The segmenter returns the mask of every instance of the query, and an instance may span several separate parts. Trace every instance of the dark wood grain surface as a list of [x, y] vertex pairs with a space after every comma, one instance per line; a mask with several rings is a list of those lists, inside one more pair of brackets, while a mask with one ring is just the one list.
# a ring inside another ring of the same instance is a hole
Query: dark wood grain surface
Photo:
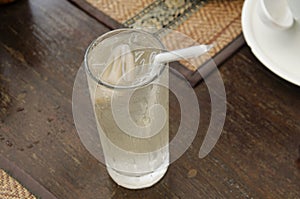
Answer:
[[[71, 108], [71, 98], [74, 79], [83, 58], [84, 51], [93, 39], [110, 30], [65, 0], [20, 0], [13, 4], [0, 7], [0, 150], [1, 155], [19, 167], [58, 198], [63, 199], [126, 198], [270, 198], [300, 198], [300, 168], [299, 164], [300, 132], [300, 88], [293, 85], [272, 74], [256, 59], [246, 45], [220, 67], [220, 71], [224, 81], [227, 95], [227, 116], [222, 136], [213, 151], [204, 159], [198, 159], [199, 149], [208, 126], [210, 114], [210, 101], [207, 86], [203, 82], [195, 88], [201, 111], [200, 125], [196, 139], [184, 155], [170, 166], [166, 176], [157, 184], [151, 188], [137, 191], [128, 190], [118, 186], [110, 179], [103, 165], [90, 155], [81, 143], [74, 126]], [[172, 94], [170, 98], [171, 131], [175, 133], [180, 117], [180, 113], [177, 100]]]

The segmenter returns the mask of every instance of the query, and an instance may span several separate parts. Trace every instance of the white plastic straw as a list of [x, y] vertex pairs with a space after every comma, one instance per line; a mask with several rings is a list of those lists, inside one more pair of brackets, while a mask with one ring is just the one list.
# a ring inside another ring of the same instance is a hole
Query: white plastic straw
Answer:
[[155, 56], [154, 60], [154, 64], [162, 63], [166, 63], [180, 60], [184, 59], [193, 58], [200, 56], [209, 51], [213, 46], [214, 45], [197, 45], [199, 46], [194, 46], [182, 49], [180, 49], [168, 52], [161, 53]]

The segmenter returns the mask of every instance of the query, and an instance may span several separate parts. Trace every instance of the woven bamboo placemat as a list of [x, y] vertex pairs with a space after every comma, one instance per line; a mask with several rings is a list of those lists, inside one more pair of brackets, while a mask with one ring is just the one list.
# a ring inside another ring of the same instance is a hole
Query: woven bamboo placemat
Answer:
[[6, 158], [0, 153], [0, 199], [34, 199], [38, 198], [45, 199], [58, 199], [34, 179], [20, 168]]
[[[245, 0], [137, 0], [133, 1], [129, 0], [70, 0], [93, 17], [100, 21], [104, 24], [113, 29], [124, 27], [154, 27], [158, 29], [169, 28], [180, 32], [188, 36], [200, 44], [214, 44], [214, 48], [209, 52], [218, 66], [220, 64], [241, 46], [245, 43], [242, 36], [241, 19], [242, 6]], [[195, 85], [201, 77], [194, 72], [201, 69], [201, 65], [194, 66], [190, 64], [180, 63], [186, 67], [179, 66], [175, 67], [191, 81]], [[180, 42], [177, 42], [178, 46], [172, 46], [175, 48], [180, 48]]]
[[3, 199], [36, 199], [36, 197], [31, 193], [16, 180], [7, 174], [4, 170], [0, 169], [0, 198]]

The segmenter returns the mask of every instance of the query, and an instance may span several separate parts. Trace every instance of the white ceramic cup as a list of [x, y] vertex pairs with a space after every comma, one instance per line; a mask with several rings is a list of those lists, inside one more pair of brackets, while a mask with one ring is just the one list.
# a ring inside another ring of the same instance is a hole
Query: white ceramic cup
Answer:
[[300, 0], [287, 0], [288, 2], [289, 7], [293, 15], [294, 19], [298, 22], [300, 22]]
[[263, 23], [270, 27], [271, 28], [284, 30], [292, 27], [294, 23], [294, 20], [300, 21], [300, 0], [259, 0], [258, 9], [258, 14]]

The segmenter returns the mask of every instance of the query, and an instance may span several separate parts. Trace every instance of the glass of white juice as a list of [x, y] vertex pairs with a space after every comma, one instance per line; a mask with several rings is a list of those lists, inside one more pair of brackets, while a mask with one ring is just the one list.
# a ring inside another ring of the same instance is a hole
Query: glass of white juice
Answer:
[[169, 113], [168, 72], [167, 65], [153, 66], [153, 59], [156, 54], [164, 51], [164, 47], [158, 38], [152, 34], [142, 30], [130, 29], [119, 29], [107, 33], [94, 40], [86, 51], [84, 63], [87, 74], [90, 96], [92, 102], [97, 124], [97, 129], [99, 134], [108, 172], [112, 179], [118, 184], [126, 188], [135, 189], [143, 188], [151, 186], [160, 180], [166, 172], [169, 164]]

